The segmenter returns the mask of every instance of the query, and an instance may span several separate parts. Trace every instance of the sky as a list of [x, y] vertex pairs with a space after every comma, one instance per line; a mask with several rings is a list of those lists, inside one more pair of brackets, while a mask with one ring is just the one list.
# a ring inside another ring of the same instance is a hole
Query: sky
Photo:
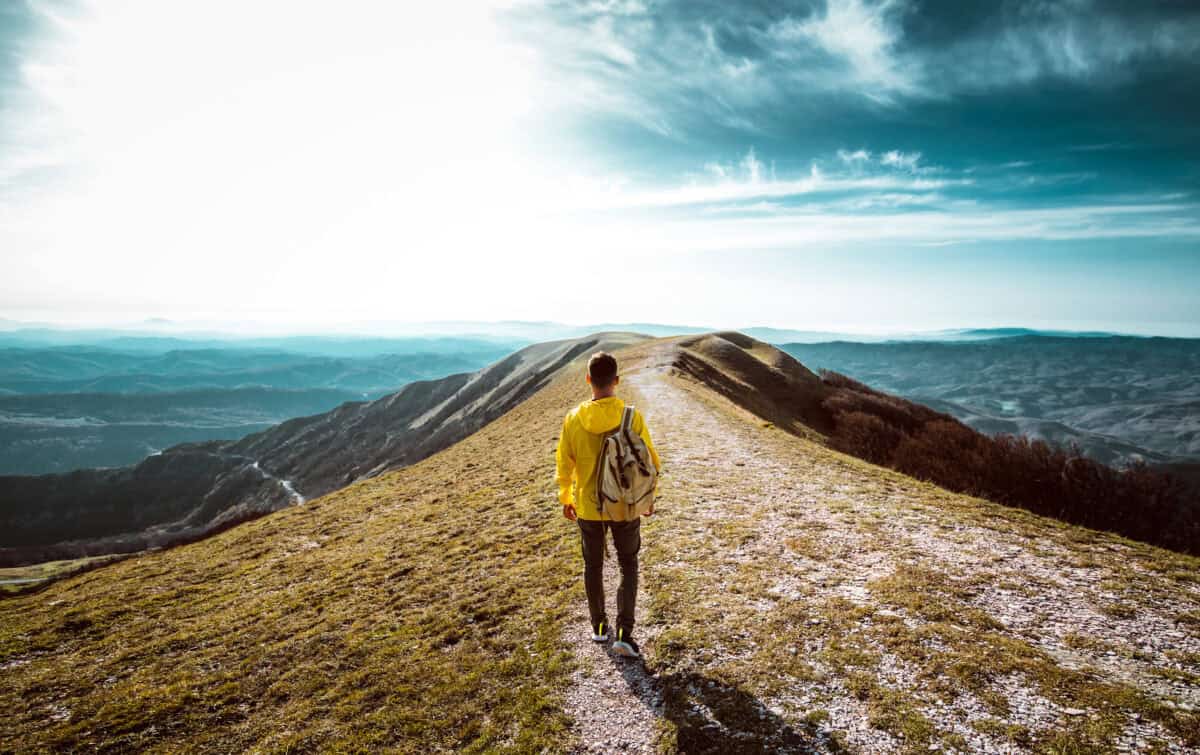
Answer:
[[1200, 336], [1200, 6], [1189, 2], [824, 0], [789, 2], [602, 0], [436, 3], [189, 0], [0, 0], [0, 318], [103, 325], [152, 317], [319, 325], [366, 321], [547, 320], [567, 323], [642, 322], [883, 332], [962, 327], [1027, 326]]

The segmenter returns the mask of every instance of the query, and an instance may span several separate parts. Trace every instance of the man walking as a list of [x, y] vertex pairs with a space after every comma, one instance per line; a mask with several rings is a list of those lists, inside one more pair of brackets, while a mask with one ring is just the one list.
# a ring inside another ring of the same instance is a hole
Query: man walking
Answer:
[[[576, 406], [565, 417], [556, 453], [556, 479], [564, 517], [577, 522], [580, 532], [584, 565], [584, 579], [592, 630], [591, 639], [600, 643], [607, 640], [609, 627], [606, 612], [603, 576], [606, 530], [611, 530], [621, 575], [617, 596], [617, 622], [613, 650], [621, 655], [634, 658], [640, 657], [639, 648], [632, 636], [638, 583], [638, 554], [640, 547], [640, 518], [629, 521], [615, 521], [605, 518], [597, 500], [596, 487], [597, 462], [602, 450], [604, 435], [620, 427], [625, 405], [615, 394], [619, 379], [616, 359], [610, 353], [598, 352], [589, 357], [587, 379], [593, 398]], [[641, 414], [635, 410], [630, 427], [644, 442], [656, 469], [661, 471], [661, 464]], [[652, 504], [643, 516], [654, 514]]]

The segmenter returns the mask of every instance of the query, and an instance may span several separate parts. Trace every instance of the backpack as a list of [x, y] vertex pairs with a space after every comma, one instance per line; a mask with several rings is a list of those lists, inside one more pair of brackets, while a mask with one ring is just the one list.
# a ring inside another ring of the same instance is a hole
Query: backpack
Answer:
[[637, 519], [652, 507], [658, 474], [643, 439], [631, 429], [634, 407], [625, 405], [620, 426], [603, 435], [602, 447], [597, 461], [596, 480], [596, 498], [601, 517], [615, 521], [632, 521]]

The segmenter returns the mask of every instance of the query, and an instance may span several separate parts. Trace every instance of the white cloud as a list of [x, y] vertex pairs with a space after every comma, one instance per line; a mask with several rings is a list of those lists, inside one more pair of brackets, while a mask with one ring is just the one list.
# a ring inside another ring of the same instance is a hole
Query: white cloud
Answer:
[[[1174, 203], [1148, 203], [1121, 205], [1102, 203], [1053, 208], [1012, 209], [966, 205], [927, 209], [878, 212], [885, 204], [855, 207], [852, 201], [839, 205], [775, 209], [768, 213], [747, 213], [717, 220], [684, 218], [655, 227], [654, 248], [679, 252], [705, 250], [802, 249], [811, 244], [948, 244], [1037, 240], [1069, 240], [1180, 237], [1200, 239], [1200, 206]], [[896, 208], [910, 203], [905, 199], [896, 202]]]
[[868, 163], [871, 159], [871, 152], [864, 149], [859, 149], [852, 152], [844, 149], [839, 149], [837, 155], [842, 162], [853, 165]]
[[[688, 250], [777, 248], [814, 243], [860, 244], [891, 241], [927, 245], [1024, 240], [1070, 240], [1104, 238], [1200, 237], [1200, 206], [1184, 201], [1186, 195], [1119, 195], [1102, 202], [1093, 197], [1075, 204], [1048, 208], [1028, 208], [1020, 205], [1021, 187], [1003, 174], [991, 179], [987, 189], [1006, 198], [996, 203], [961, 193], [979, 180], [935, 166], [920, 166], [921, 154], [890, 150], [874, 153], [865, 149], [837, 152], [839, 171], [827, 172], [814, 160], [806, 175], [788, 177], [764, 176], [762, 159], [751, 149], [736, 166], [708, 163], [709, 180], [693, 179], [685, 185], [646, 189], [624, 184], [620, 190], [580, 200], [573, 212], [628, 210], [665, 212], [651, 227], [637, 221], [605, 216], [611, 233], [621, 234], [621, 249], [650, 248], [686, 254]], [[863, 159], [858, 153], [878, 154], [877, 160]]]
[[580, 199], [573, 209], [663, 208], [746, 201], [756, 199], [768, 199], [851, 192], [930, 191], [971, 184], [971, 179], [925, 178], [897, 174], [857, 175], [826, 174], [814, 162], [807, 176], [798, 178], [764, 178], [761, 173], [750, 173], [744, 178], [720, 177], [715, 181], [696, 181], [680, 186], [641, 190], [635, 189], [602, 197], [593, 195], [590, 201]]
[[740, 163], [746, 174], [748, 181], [752, 184], [757, 184], [761, 182], [763, 178], [763, 164], [757, 158], [752, 147], [743, 158]]
[[620, 41], [614, 32], [614, 22], [612, 16], [601, 16], [591, 23], [591, 43], [594, 50], [609, 60], [624, 66], [635, 66], [639, 59], [636, 53]]
[[880, 164], [886, 166], [900, 168], [911, 171], [915, 171], [921, 156], [920, 152], [907, 153], [896, 150], [890, 150], [880, 155]]
[[806, 55], [805, 49], [795, 50], [796, 46], [814, 46], [845, 65], [845, 78], [835, 77], [829, 81], [837, 87], [857, 87], [862, 93], [877, 99], [886, 100], [894, 93], [912, 93], [918, 88], [913, 73], [896, 54], [902, 35], [898, 21], [905, 8], [901, 0], [881, 0], [874, 2], [859, 0], [827, 0], [825, 10], [803, 19], [789, 17], [773, 24], [768, 33], [781, 45], [775, 52], [785, 57], [795, 58]]

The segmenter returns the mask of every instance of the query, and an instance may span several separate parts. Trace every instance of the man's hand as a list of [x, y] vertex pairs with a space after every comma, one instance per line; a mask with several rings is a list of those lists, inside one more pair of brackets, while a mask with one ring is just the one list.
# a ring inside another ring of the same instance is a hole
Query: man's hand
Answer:
[[653, 515], [655, 511], [655, 505], [652, 501], [652, 503], [648, 510], [641, 515], [644, 517], [649, 517]]
[[577, 520], [577, 516], [575, 508], [572, 504], [563, 504], [563, 516], [567, 519], [573, 521]]

